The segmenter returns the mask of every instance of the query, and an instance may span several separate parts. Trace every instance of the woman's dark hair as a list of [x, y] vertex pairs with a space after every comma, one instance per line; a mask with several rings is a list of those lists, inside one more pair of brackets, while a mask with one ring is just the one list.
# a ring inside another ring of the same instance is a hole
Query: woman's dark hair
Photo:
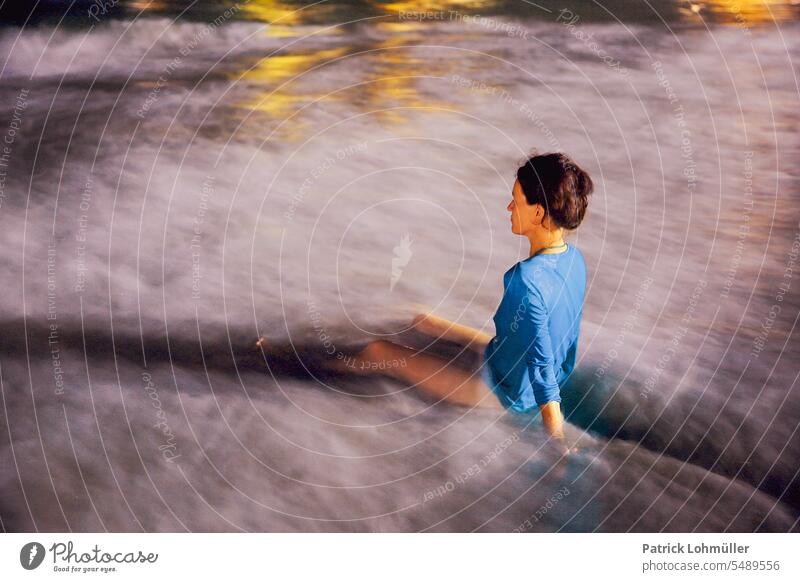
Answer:
[[593, 183], [588, 174], [563, 153], [549, 153], [530, 157], [517, 171], [517, 176], [528, 203], [542, 205], [553, 223], [558, 226], [569, 230], [577, 228], [583, 219], [588, 205], [588, 199], [593, 190]]

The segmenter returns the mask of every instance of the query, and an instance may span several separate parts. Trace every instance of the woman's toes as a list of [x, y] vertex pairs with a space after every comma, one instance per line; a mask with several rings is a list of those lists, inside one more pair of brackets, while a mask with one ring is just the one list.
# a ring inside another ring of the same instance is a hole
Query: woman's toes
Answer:
[[416, 328], [419, 332], [427, 334], [435, 334], [438, 330], [439, 326], [437, 325], [437, 321], [439, 318], [430, 314], [423, 313], [416, 316], [412, 323], [414, 328]]

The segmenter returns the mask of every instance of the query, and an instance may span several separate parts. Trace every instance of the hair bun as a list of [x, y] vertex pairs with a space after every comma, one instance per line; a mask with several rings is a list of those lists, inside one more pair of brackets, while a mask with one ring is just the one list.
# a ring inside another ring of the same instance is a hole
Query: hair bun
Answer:
[[558, 152], [532, 156], [517, 170], [517, 177], [529, 204], [541, 204], [550, 218], [556, 225], [569, 230], [576, 228], [583, 220], [588, 204], [588, 199], [593, 191], [593, 183], [589, 175], [583, 170], [566, 154]]

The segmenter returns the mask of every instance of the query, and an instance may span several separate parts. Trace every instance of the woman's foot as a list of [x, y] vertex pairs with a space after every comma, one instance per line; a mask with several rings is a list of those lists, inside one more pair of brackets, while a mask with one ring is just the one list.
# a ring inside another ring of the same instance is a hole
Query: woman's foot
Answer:
[[429, 313], [420, 313], [413, 319], [412, 324], [413, 328], [420, 332], [433, 337], [442, 337], [452, 326], [452, 322], [445, 319]]

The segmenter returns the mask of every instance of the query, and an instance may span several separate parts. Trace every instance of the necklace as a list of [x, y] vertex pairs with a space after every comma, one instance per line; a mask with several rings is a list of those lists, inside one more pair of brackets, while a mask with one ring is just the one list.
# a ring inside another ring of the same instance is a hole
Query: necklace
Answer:
[[535, 256], [543, 252], [543, 251], [556, 249], [568, 246], [566, 242], [562, 242], [561, 244], [542, 248], [536, 251], [531, 257]]

